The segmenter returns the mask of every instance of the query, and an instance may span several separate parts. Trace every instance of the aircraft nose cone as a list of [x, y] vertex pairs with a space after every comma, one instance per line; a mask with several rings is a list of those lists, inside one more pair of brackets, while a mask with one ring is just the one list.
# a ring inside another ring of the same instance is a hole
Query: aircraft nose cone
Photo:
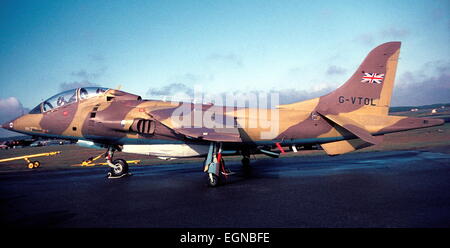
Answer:
[[2, 128], [7, 129], [12, 129], [13, 127], [13, 122], [11, 121], [10, 121], [3, 123], [1, 126]]

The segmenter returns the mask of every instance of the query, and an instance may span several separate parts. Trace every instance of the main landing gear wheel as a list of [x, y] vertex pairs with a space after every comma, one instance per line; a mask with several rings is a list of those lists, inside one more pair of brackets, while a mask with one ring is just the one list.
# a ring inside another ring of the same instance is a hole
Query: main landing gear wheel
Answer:
[[128, 164], [125, 160], [121, 159], [117, 159], [112, 162], [113, 163], [115, 167], [110, 169], [110, 173], [109, 171], [108, 176], [110, 178], [120, 178], [124, 176], [128, 175]]

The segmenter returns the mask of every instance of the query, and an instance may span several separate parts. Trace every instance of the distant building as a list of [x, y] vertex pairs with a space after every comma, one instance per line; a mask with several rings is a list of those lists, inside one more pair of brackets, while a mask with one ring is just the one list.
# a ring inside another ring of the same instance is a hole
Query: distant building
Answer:
[[437, 113], [437, 109], [432, 109], [431, 113], [433, 114]]
[[414, 108], [409, 111], [413, 112], [417, 112], [418, 110], [418, 108]]

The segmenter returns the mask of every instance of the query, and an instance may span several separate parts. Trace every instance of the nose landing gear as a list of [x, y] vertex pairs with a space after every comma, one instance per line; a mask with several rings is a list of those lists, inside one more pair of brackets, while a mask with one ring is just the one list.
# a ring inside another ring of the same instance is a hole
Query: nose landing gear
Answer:
[[125, 160], [121, 159], [117, 159], [113, 161], [112, 164], [114, 164], [114, 167], [111, 167], [110, 172], [108, 172], [108, 178], [112, 178], [110, 179], [116, 178], [120, 178], [124, 176], [130, 175], [128, 172], [128, 164]]
[[125, 160], [121, 159], [117, 159], [113, 161], [112, 160], [114, 153], [116, 149], [111, 147], [109, 147], [107, 152], [106, 155], [106, 160], [107, 164], [110, 168], [110, 170], [107, 175], [108, 175], [108, 178], [113, 179], [120, 178], [122, 177], [131, 175], [128, 171], [129, 167], [127, 162]]

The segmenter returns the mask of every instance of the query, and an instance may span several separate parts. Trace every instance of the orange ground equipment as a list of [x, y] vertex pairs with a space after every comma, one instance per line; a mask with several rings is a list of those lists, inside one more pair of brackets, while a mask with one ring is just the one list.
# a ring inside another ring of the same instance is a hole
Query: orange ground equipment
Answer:
[[53, 156], [58, 154], [62, 152], [60, 151], [57, 151], [53, 152], [43, 153], [27, 155], [15, 157], [3, 159], [0, 159], [0, 163], [2, 162], [6, 162], [23, 159], [27, 162], [27, 167], [30, 169], [34, 169], [39, 167], [40, 166], [40, 162], [36, 160], [37, 161], [31, 161], [30, 158], [42, 157], [47, 156]]

